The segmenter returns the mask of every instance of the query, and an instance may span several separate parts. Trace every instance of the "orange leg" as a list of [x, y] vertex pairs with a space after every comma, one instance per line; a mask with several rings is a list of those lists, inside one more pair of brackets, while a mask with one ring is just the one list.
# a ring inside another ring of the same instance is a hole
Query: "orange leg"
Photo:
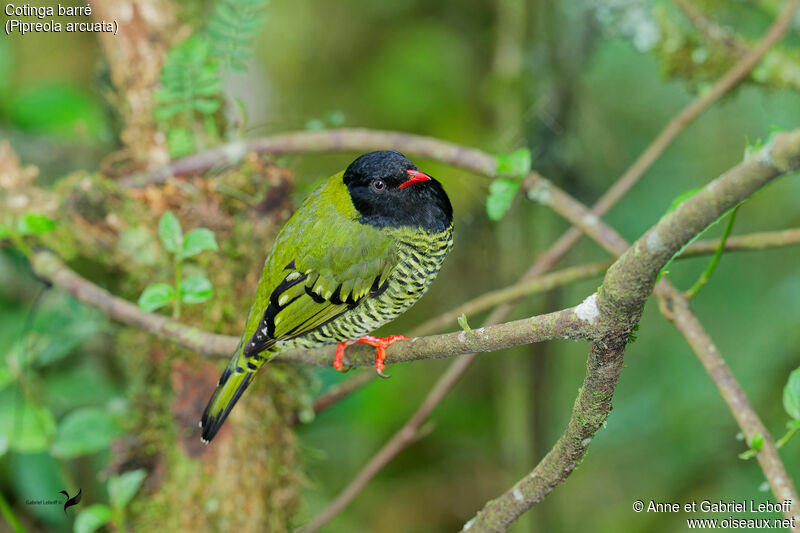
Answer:
[[367, 335], [354, 342], [361, 343], [370, 345], [376, 347], [376, 360], [375, 367], [378, 375], [383, 378], [391, 377], [383, 373], [385, 366], [384, 362], [386, 356], [385, 349], [396, 341], [408, 339], [408, 337], [403, 335], [392, 335], [384, 338]]
[[335, 355], [333, 363], [334, 368], [340, 372], [346, 372], [350, 370], [350, 367], [344, 368], [343, 363], [344, 350], [348, 346], [354, 344], [355, 341], [344, 341], [337, 344]]
[[397, 341], [408, 339], [408, 337], [403, 335], [393, 335], [383, 338], [368, 335], [354, 341], [346, 341], [338, 343], [336, 349], [333, 365], [335, 369], [341, 372], [347, 372], [351, 367], [345, 368], [343, 362], [344, 351], [347, 346], [358, 343], [367, 344], [376, 347], [376, 361], [375, 366], [377, 374], [385, 379], [391, 376], [383, 374], [385, 367], [386, 348]]

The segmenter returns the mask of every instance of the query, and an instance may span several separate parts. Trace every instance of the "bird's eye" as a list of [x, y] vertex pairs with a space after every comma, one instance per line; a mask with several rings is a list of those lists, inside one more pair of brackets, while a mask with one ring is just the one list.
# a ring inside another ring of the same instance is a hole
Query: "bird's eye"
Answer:
[[371, 185], [372, 189], [378, 192], [379, 192], [383, 191], [386, 187], [386, 185], [384, 181], [377, 179], [372, 181]]

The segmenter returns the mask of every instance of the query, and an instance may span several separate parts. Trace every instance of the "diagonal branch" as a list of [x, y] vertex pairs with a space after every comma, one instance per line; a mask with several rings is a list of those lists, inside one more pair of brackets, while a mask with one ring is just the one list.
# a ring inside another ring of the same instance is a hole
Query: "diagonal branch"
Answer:
[[659, 284], [655, 292], [664, 315], [671, 320], [683, 335], [714, 382], [746, 438], [747, 443], [752, 442], [754, 434], [759, 433], [764, 436], [764, 443], [761, 449], [757, 452], [756, 457], [777, 500], [794, 502], [785, 516], [794, 519], [800, 525], [800, 499], [780, 458], [771, 435], [756, 414], [743, 391], [714, 343], [691, 310], [688, 301], [683, 294], [669, 286]]
[[[355, 136], [361, 136], [364, 142], [373, 142], [376, 135], [383, 135], [381, 142], [397, 144], [406, 143], [407, 147], [401, 149], [439, 159], [490, 175], [494, 174], [494, 163], [490, 156], [480, 151], [463, 149], [451, 143], [404, 134], [393, 134], [389, 132], [371, 132], [367, 130], [338, 130], [313, 137], [308, 134], [292, 134], [282, 139], [284, 149], [289, 150], [289, 145], [293, 143], [303, 151], [334, 150], [355, 148], [350, 144]], [[533, 174], [528, 177], [527, 182], [530, 187], [529, 196], [541, 200], [546, 197], [548, 205], [584, 230], [592, 237], [613, 253], [619, 253], [626, 243], [598, 220], [589, 210], [537, 175]], [[541, 271], [557, 260], [559, 251], [556, 246], [543, 256], [549, 263], [539, 262], [531, 271]], [[604, 348], [611, 353], [627, 333], [623, 332], [618, 338], [604, 339]], [[454, 365], [460, 365], [460, 374], [469, 365], [470, 357], [460, 358]], [[591, 309], [596, 300], [588, 299], [583, 305]], [[458, 376], [445, 387], [445, 393], [458, 378]], [[344, 135], [345, 139], [333, 138], [337, 135]], [[395, 350], [403, 345], [397, 343]], [[773, 155], [770, 149], [766, 154]], [[240, 145], [237, 149], [247, 148]], [[382, 146], [368, 145], [377, 148]], [[425, 144], [428, 140], [433, 144]]]
[[492, 178], [496, 173], [496, 161], [492, 154], [439, 139], [406, 133], [358, 128], [343, 128], [315, 132], [305, 131], [286, 133], [257, 139], [236, 141], [190, 155], [178, 160], [154, 172], [134, 175], [118, 180], [121, 186], [130, 188], [161, 183], [174, 176], [205, 172], [222, 164], [232, 165], [243, 159], [248, 153], [280, 155], [286, 154], [393, 149], [464, 168]]
[[[631, 189], [669, 146], [682, 130], [690, 124], [718, 99], [747, 77], [771, 47], [781, 40], [791, 24], [792, 17], [798, 6], [798, 0], [788, 0], [781, 13], [756, 46], [747, 53], [706, 92], [693, 101], [671, 120], [645, 150], [591, 209], [591, 214], [600, 218]], [[580, 224], [573, 227], [566, 231], [554, 244], [551, 248], [554, 264], [561, 257], [578, 241], [582, 234]], [[529, 197], [540, 200], [541, 198], [529, 193]]]
[[706, 17], [690, 0], [673, 0], [684, 13], [689, 20], [702, 34], [706, 36], [709, 40], [719, 42], [735, 55], [741, 57], [747, 54], [749, 48], [747, 43], [740, 37], [734, 33], [728, 31], [715, 21]]
[[[613, 262], [608, 261], [567, 268], [553, 273], [528, 280], [524, 278], [515, 284], [505, 288], [483, 294], [455, 308], [429, 320], [414, 329], [409, 335], [424, 335], [436, 332], [456, 321], [461, 314], [471, 315], [479, 313], [496, 305], [500, 308], [509, 308], [513, 301], [540, 291], [544, 291], [567, 284], [572, 281], [587, 279], [604, 272]], [[756, 233], [729, 238], [725, 243], [725, 252], [757, 250], [793, 245], [800, 243], [800, 229]], [[377, 376], [373, 373], [360, 373], [317, 398], [314, 404], [314, 410], [317, 414], [369, 383]], [[715, 253], [719, 248], [721, 239], [712, 239], [693, 243], [681, 254], [680, 259]], [[292, 424], [298, 423], [299, 419], [295, 417]]]
[[[800, 130], [778, 135], [759, 152], [719, 177], [660, 221], [625, 251], [608, 271], [601, 289], [582, 304], [593, 307], [595, 323], [605, 334], [602, 340], [593, 342], [587, 365], [587, 376], [576, 401], [568, 426], [553, 448], [532, 472], [504, 493], [488, 503], [464, 528], [472, 533], [504, 531], [523, 513], [541, 500], [556, 486], [564, 482], [572, 471], [607, 416], [621, 366], [625, 343], [641, 314], [645, 301], [653, 289], [659, 271], [688, 241], [720, 216], [776, 177], [800, 167]], [[619, 239], [613, 238], [600, 244], [613, 253], [618, 253]], [[771, 481], [777, 486], [792, 485], [787, 477]], [[586, 215], [585, 207], [572, 218]], [[614, 233], [610, 227], [600, 234]], [[765, 475], [772, 475], [775, 470], [765, 470]], [[749, 417], [758, 418], [750, 408]], [[660, 285], [671, 288], [665, 279]]]
[[[479, 531], [503, 531], [531, 506], [539, 501], [557, 485], [565, 481], [607, 415], [622, 363], [622, 355], [629, 334], [641, 314], [641, 307], [625, 320], [613, 313], [608, 316], [601, 314], [597, 306], [597, 296], [593, 295], [581, 304], [579, 314], [591, 321], [599, 321], [606, 333], [601, 341], [593, 343], [587, 365], [587, 377], [577, 399], [567, 430], [534, 472], [497, 499], [490, 502], [468, 525]], [[414, 441], [421, 424], [435, 407], [460, 378], [476, 356], [471, 354], [457, 359], [437, 382], [413, 417], [391, 438], [346, 487], [302, 532], [310, 533], [322, 527], [344, 508], [380, 469], [404, 447]], [[764, 183], [779, 173], [795, 168], [800, 151], [800, 131], [779, 136], [754, 158], [741, 164], [715, 182], [726, 184], [717, 191], [727, 195], [729, 185], [752, 181]], [[532, 175], [534, 190], [552, 200], [548, 204], [561, 215], [583, 228], [611, 253], [625, 255], [628, 245], [615, 231], [591, 215], [588, 209], [542, 178]], [[653, 282], [643, 287], [634, 285], [632, 290], [650, 292], [661, 266], [654, 266]], [[617, 286], [625, 277], [624, 272], [605, 279], [611, 286]], [[693, 209], [698, 201], [696, 197], [687, 201]], [[491, 320], [505, 312], [499, 308], [492, 315]], [[718, 185], [710, 185], [707, 189], [715, 189]], [[752, 174], [753, 180], [744, 179]], [[663, 260], [664, 265], [671, 255]], [[730, 195], [724, 201], [731, 201]]]
[[32, 269], [37, 275], [70, 294], [79, 301], [100, 310], [116, 321], [133, 326], [207, 356], [220, 356], [224, 354], [231, 355], [238, 345], [238, 338], [207, 332], [161, 315], [145, 312], [136, 305], [124, 299], [117, 297], [71, 270], [51, 251], [44, 249], [37, 249], [30, 258]]
[[[161, 315], [144, 311], [131, 302], [115, 296], [69, 269], [51, 252], [44, 250], [36, 250], [31, 258], [32, 266], [35, 273], [73, 296], [80, 301], [102, 311], [113, 320], [147, 331], [205, 356], [225, 358], [235, 351], [239, 341], [237, 337], [216, 334], [193, 327]], [[506, 304], [535, 293], [544, 291], [603, 274], [612, 262], [600, 262], [567, 268], [529, 280], [523, 280], [513, 285], [483, 294], [421, 324], [411, 334], [417, 336], [433, 333], [454, 322], [463, 313], [470, 315], [482, 312], [496, 305]], [[780, 231], [756, 233], [728, 238], [725, 251], [740, 251], [757, 250], [794, 245], [800, 243], [800, 228]], [[684, 251], [680, 258], [692, 257], [714, 253], [719, 245], [719, 239], [695, 242]], [[348, 355], [357, 351], [370, 352], [366, 347], [354, 346], [348, 349]], [[304, 362], [305, 356], [297, 356], [294, 362]], [[399, 361], [389, 357], [388, 364]]]
[[[387, 364], [425, 359], [451, 357], [465, 353], [495, 351], [514, 346], [559, 338], [574, 339], [595, 337], [595, 332], [592, 326], [579, 318], [573, 308], [478, 329], [471, 334], [464, 331], [425, 337], [419, 337], [396, 343], [387, 349]], [[113, 317], [151, 332], [206, 355], [221, 355], [228, 358], [236, 349], [239, 341], [236, 337], [212, 334], [180, 323], [168, 318], [139, 310], [134, 304], [113, 296], [103, 289], [89, 282], [67, 268], [50, 251], [37, 251], [31, 259], [35, 272], [71, 293], [80, 301], [95, 306]], [[313, 350], [289, 350], [276, 356], [276, 360], [297, 364], [332, 366], [335, 346], [324, 346]], [[351, 366], [364, 366], [374, 364], [374, 350], [367, 346], [358, 345], [348, 348], [344, 362]]]

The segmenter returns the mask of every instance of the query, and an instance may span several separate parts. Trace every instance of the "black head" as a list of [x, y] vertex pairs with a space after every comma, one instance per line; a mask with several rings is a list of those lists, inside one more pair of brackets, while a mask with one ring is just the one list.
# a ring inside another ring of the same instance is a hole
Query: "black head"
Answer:
[[391, 150], [367, 153], [356, 159], [346, 170], [343, 178], [355, 207], [361, 215], [360, 222], [378, 227], [398, 227], [402, 226], [419, 227], [432, 232], [438, 232], [447, 228], [452, 222], [452, 207], [444, 190], [438, 181], [423, 173], [419, 172], [416, 166], [398, 151]]

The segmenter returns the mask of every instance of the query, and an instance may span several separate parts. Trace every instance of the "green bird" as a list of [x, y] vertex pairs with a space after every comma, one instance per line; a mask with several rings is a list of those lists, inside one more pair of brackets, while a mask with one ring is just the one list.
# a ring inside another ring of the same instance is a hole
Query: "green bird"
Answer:
[[453, 242], [452, 208], [447, 195], [439, 182], [418, 170], [414, 164], [397, 151], [377, 151], [360, 156], [344, 171], [329, 178], [308, 197], [281, 230], [265, 263], [239, 346], [221, 377], [201, 419], [202, 438], [205, 443], [213, 438], [262, 365], [277, 354], [286, 350], [338, 343], [334, 363], [335, 369], [343, 371], [342, 357], [346, 346], [357, 341], [377, 347], [376, 370], [383, 378], [385, 347], [407, 336], [395, 335], [384, 339], [365, 335], [397, 317], [422, 297], [436, 276]]

